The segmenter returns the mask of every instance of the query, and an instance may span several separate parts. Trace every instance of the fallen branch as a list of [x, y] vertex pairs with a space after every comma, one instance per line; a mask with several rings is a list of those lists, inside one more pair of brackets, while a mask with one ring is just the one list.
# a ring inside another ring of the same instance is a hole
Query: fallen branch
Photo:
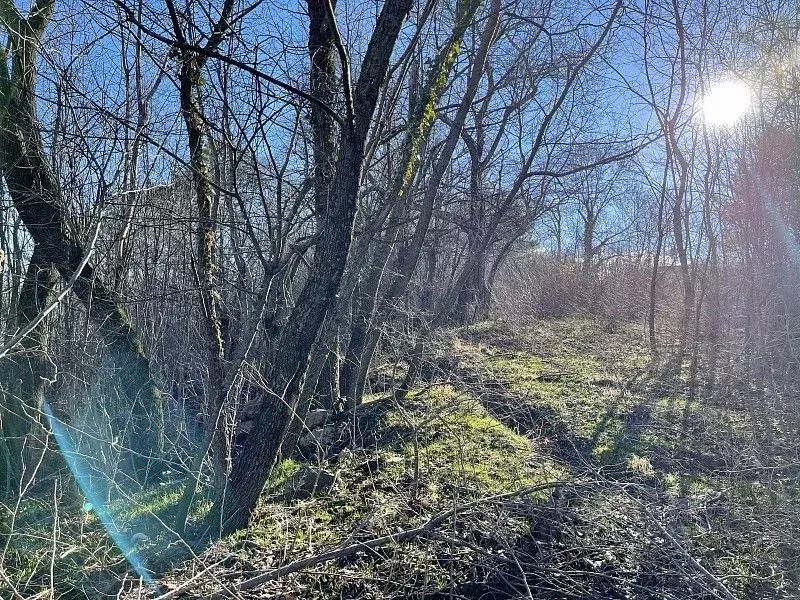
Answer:
[[[405, 542], [430, 534], [440, 525], [459, 513], [477, 506], [524, 496], [559, 486], [576, 485], [584, 485], [573, 481], [565, 481], [559, 480], [527, 487], [512, 492], [485, 497], [458, 506], [442, 512], [433, 517], [421, 526], [370, 540], [356, 543], [295, 561], [275, 569], [246, 580], [226, 590], [202, 597], [202, 600], [215, 600], [231, 597], [239, 592], [253, 589], [266, 582], [278, 579], [286, 575], [333, 560], [354, 554], [359, 551], [367, 549], [374, 549], [393, 544]], [[185, 584], [174, 590], [153, 599], [154, 600], [169, 600], [202, 584], [198, 580], [189, 585]]]

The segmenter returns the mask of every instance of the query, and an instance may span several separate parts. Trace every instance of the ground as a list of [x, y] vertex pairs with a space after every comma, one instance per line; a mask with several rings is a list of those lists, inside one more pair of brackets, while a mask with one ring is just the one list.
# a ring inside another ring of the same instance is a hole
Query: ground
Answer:
[[[693, 400], [681, 370], [666, 375], [646, 350], [640, 323], [608, 330], [589, 318], [519, 323], [488, 322], [444, 333], [432, 348], [424, 381], [401, 403], [382, 393], [372, 395], [354, 418], [336, 425], [337, 438], [309, 461], [335, 475], [333, 487], [306, 499], [286, 499], [283, 484], [310, 459], [284, 461], [274, 475], [251, 528], [212, 544], [193, 548], [195, 559], [163, 528], [180, 495], [181, 482], [166, 483], [114, 506], [118, 524], [125, 532], [146, 531], [152, 535], [136, 546], [146, 568], [157, 572], [162, 593], [201, 573], [185, 597], [198, 597], [296, 561], [342, 547], [347, 551], [241, 593], [242, 598], [792, 598], [800, 596], [798, 462], [794, 437], [798, 422], [786, 413], [702, 389]], [[65, 597], [96, 597], [117, 592], [121, 577], [129, 590], [139, 583], [79, 493], [62, 490], [57, 530], [65, 545], [53, 545], [53, 503], [41, 498], [25, 501], [13, 526], [18, 540], [5, 557], [6, 584], [31, 591], [53, 582]], [[208, 505], [199, 501], [194, 516], [199, 517]]]

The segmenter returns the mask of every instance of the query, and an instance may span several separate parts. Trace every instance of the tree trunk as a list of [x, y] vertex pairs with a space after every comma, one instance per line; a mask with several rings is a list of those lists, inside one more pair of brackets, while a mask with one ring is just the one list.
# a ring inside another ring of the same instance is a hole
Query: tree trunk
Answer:
[[484, 232], [486, 211], [483, 184], [483, 166], [482, 162], [485, 138], [484, 115], [480, 108], [475, 116], [475, 130], [474, 137], [465, 132], [463, 133], [470, 155], [470, 218], [466, 230], [468, 241], [467, 261], [472, 260], [474, 265], [466, 274], [466, 278], [457, 296], [451, 319], [456, 325], [470, 325], [483, 318], [483, 305], [487, 302], [488, 290], [486, 286], [486, 260], [475, 256], [479, 253], [482, 255], [486, 252], [479, 247], [481, 238]]
[[[215, 484], [219, 489], [223, 485], [228, 472], [230, 449], [226, 428], [221, 426], [225, 421], [222, 406], [216, 405], [226, 397], [226, 390], [222, 389], [225, 379], [226, 339], [230, 339], [225, 326], [227, 319], [224, 315], [217, 279], [219, 268], [218, 260], [217, 205], [209, 163], [206, 118], [201, 89], [202, 72], [206, 59], [193, 50], [182, 50], [181, 55], [181, 67], [179, 77], [179, 91], [181, 110], [188, 138], [192, 177], [198, 221], [196, 235], [196, 250], [199, 264], [198, 271], [200, 294], [204, 316], [206, 359], [208, 363], [207, 401], [204, 410], [204, 434], [210, 443]], [[229, 0], [223, 6], [220, 18], [213, 28], [206, 50], [214, 50], [222, 41], [234, 3]], [[184, 39], [184, 34], [179, 25], [174, 23], [175, 33], [178, 39]]]
[[402, 255], [396, 254], [391, 271], [393, 275], [381, 297], [376, 316], [372, 323], [358, 363], [358, 374], [354, 381], [355, 404], [359, 404], [363, 396], [368, 369], [382, 332], [382, 326], [392, 314], [394, 301], [405, 293], [420, 257], [433, 215], [439, 188], [449, 165], [457, 145], [470, 108], [477, 94], [484, 73], [489, 52], [497, 34], [501, 7], [499, 0], [493, 0], [489, 10], [489, 16], [479, 43], [479, 47], [472, 61], [465, 91], [449, 129], [447, 136], [427, 182], [418, 218], [411, 240], [403, 249]]
[[[368, 130], [398, 34], [412, 5], [412, 0], [398, 0], [384, 5], [379, 16], [363, 62], [358, 81], [354, 90], [345, 89], [348, 116], [343, 122], [338, 159], [324, 218], [318, 218], [319, 239], [307, 281], [286, 324], [278, 337], [268, 379], [272, 395], [256, 415], [254, 430], [259, 434], [249, 436], [234, 463], [225, 497], [215, 502], [209, 517], [212, 528], [219, 525], [223, 534], [247, 525], [281, 447], [296, 408], [311, 349], [327, 311], [333, 306], [349, 251]], [[327, 15], [323, 23], [317, 10], [310, 12], [310, 39], [322, 27], [331, 26], [332, 15]], [[346, 74], [350, 64], [343, 64], [343, 70]], [[311, 0], [314, 4], [326, 0]]]
[[[5, 390], [0, 391], [0, 464], [4, 469], [5, 475], [2, 483], [6, 495], [15, 495], [25, 464], [25, 459], [32, 447], [40, 451], [46, 443], [46, 429], [40, 429], [41, 406], [47, 389], [54, 375], [52, 363], [48, 358], [49, 319], [45, 319], [21, 342], [19, 350], [0, 362], [0, 368], [3, 372]], [[52, 265], [41, 262], [41, 251], [35, 247], [22, 286], [17, 312], [16, 325], [20, 330], [26, 327], [54, 300], [54, 289], [58, 279], [58, 273]]]
[[[65, 281], [72, 278], [87, 253], [65, 211], [57, 180], [46, 157], [36, 116], [35, 65], [39, 41], [52, 9], [52, 0], [46, 1], [31, 8], [29, 19], [21, 19], [14, 6], [4, 3], [0, 6], [12, 44], [12, 70], [9, 74], [5, 65], [0, 66], [0, 90], [7, 104], [0, 129], [0, 159], [8, 191], [14, 206], [34, 241], [40, 265], [53, 265]], [[135, 474], [140, 480], [147, 479], [152, 460], [160, 455], [163, 430], [163, 411], [161, 394], [150, 375], [149, 361], [138, 333], [132, 326], [125, 311], [91, 266], [85, 265], [75, 281], [73, 290], [86, 308], [107, 346], [107, 353], [118, 377], [131, 412], [128, 440], [130, 444], [129, 457]]]

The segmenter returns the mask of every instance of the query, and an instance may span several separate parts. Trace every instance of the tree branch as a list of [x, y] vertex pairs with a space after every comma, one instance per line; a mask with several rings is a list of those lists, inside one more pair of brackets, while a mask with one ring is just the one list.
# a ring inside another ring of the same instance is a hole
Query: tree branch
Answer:
[[[169, 38], [148, 27], [138, 20], [131, 9], [120, 0], [114, 0], [116, 5], [125, 13], [128, 20], [137, 26], [140, 30], [153, 39], [180, 50], [195, 52], [199, 55], [207, 58], [211, 58], [238, 68], [254, 76], [291, 93], [318, 106], [328, 113], [340, 126], [345, 122], [334, 108], [310, 94], [294, 86], [269, 75], [253, 66], [212, 49]], [[9, 0], [0, 0], [1, 3]]]

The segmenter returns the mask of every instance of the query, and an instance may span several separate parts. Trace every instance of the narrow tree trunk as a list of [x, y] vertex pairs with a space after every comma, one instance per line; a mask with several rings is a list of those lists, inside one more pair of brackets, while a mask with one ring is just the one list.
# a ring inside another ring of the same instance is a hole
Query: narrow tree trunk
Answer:
[[656, 245], [653, 256], [649, 288], [648, 319], [648, 336], [651, 354], [652, 359], [658, 358], [658, 348], [656, 330], [656, 316], [658, 292], [658, 285], [659, 267], [663, 245], [664, 233], [663, 228], [664, 212], [666, 200], [666, 189], [671, 161], [670, 154], [667, 152], [667, 160], [665, 164], [661, 182], [661, 190], [659, 198], [656, 238]]
[[[439, 155], [433, 167], [431, 176], [427, 182], [417, 222], [410, 242], [404, 247], [402, 255], [396, 254], [391, 271], [392, 277], [381, 297], [377, 310], [377, 318], [373, 319], [364, 349], [358, 362], [358, 375], [355, 379], [354, 400], [355, 404], [359, 404], [363, 396], [367, 376], [372, 357], [380, 339], [383, 324], [388, 320], [393, 310], [393, 304], [406, 290], [419, 260], [433, 215], [439, 188], [449, 165], [461, 135], [470, 108], [477, 94], [484, 73], [489, 52], [497, 34], [500, 14], [500, 0], [493, 0], [489, 10], [489, 16], [476, 53], [473, 59], [465, 90]], [[437, 76], [442, 77], [447, 74], [439, 72]], [[471, 9], [477, 11], [477, 5]]]
[[[219, 268], [218, 256], [217, 203], [208, 156], [207, 121], [202, 94], [202, 74], [207, 58], [194, 50], [184, 49], [180, 51], [179, 93], [181, 113], [187, 133], [192, 181], [197, 212], [196, 249], [199, 265], [198, 272], [200, 295], [204, 317], [204, 338], [208, 373], [203, 414], [203, 443], [192, 464], [192, 471], [177, 512], [177, 527], [182, 533], [196, 488], [196, 479], [210, 448], [215, 492], [221, 495], [229, 471], [230, 457], [230, 440], [226, 426], [225, 405], [230, 389], [235, 383], [235, 371], [226, 374], [226, 351], [226, 340], [231, 340], [225, 324], [230, 321], [224, 313], [217, 280]], [[206, 51], [216, 51], [228, 30], [233, 1], [225, 0], [218, 19], [214, 25], [206, 45]], [[167, 0], [176, 39], [185, 43], [186, 35], [176, 16], [177, 12], [171, 0]]]
[[204, 315], [204, 333], [208, 374], [206, 401], [204, 409], [204, 434], [210, 442], [215, 485], [218, 489], [223, 485], [228, 472], [229, 450], [228, 436], [224, 426], [224, 414], [216, 403], [225, 397], [222, 387], [225, 377], [225, 340], [227, 336], [223, 323], [223, 309], [217, 283], [218, 266], [217, 247], [216, 205], [207, 152], [205, 117], [200, 88], [203, 62], [193, 52], [184, 52], [180, 76], [180, 91], [181, 109], [189, 143], [190, 161], [198, 220], [196, 236], [200, 293]]
[[374, 348], [367, 351], [373, 326], [378, 293], [380, 289], [380, 283], [389, 257], [388, 246], [383, 244], [383, 253], [375, 252], [382, 255], [376, 260], [370, 263], [363, 286], [356, 298], [351, 324], [350, 338], [342, 370], [341, 389], [347, 400], [348, 409], [354, 409], [360, 402], [363, 395], [364, 383], [366, 376], [366, 369], [362, 369], [362, 364], [364, 360], [370, 361]]
[[[334, 353], [330, 347], [337, 343], [338, 333], [340, 324], [334, 311], [329, 311], [318, 337], [311, 351], [309, 363], [295, 412], [281, 447], [280, 458], [289, 458], [296, 448], [299, 441], [305, 430], [305, 421], [312, 404], [315, 395], [320, 387], [320, 382], [328, 368], [330, 356]], [[330, 378], [334, 377], [337, 373], [329, 373]], [[338, 381], [329, 384], [335, 383], [338, 388]], [[324, 381], [323, 386], [328, 385]]]

